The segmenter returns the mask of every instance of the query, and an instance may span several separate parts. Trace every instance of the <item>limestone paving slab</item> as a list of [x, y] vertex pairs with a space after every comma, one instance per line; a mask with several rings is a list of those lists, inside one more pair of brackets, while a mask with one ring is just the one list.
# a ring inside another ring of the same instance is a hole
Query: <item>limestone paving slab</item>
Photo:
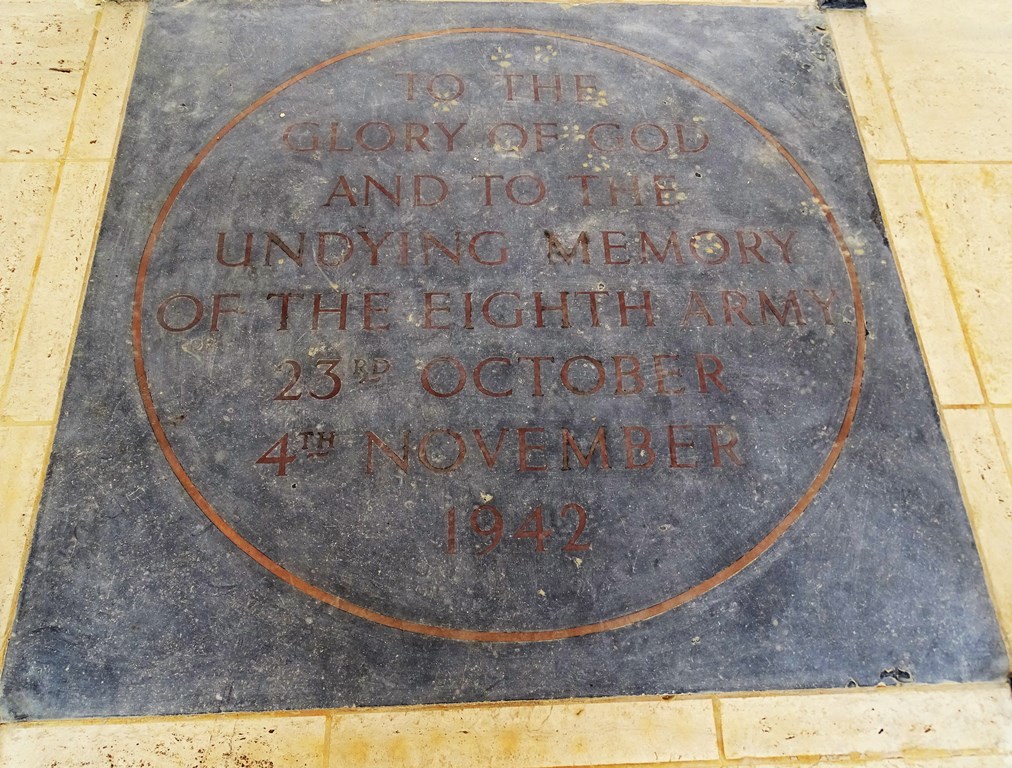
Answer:
[[1002, 679], [1008, 666], [822, 15], [810, 9], [353, 3], [231, 1], [151, 4], [3, 679], [3, 716], [24, 719], [604, 696]]

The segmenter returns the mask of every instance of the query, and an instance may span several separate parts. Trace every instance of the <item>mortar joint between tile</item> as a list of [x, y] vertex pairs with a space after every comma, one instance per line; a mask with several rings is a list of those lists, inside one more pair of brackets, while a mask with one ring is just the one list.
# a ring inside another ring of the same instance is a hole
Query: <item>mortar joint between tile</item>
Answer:
[[0, 416], [0, 427], [11, 428], [20, 428], [43, 427], [53, 426], [56, 420], [20, 420], [10, 417], [4, 416]]
[[320, 768], [342, 768], [339, 766], [331, 766], [332, 759], [331, 756], [332, 751], [331, 746], [332, 741], [333, 719], [329, 715], [324, 718], [324, 735], [321, 759], [320, 762]]
[[716, 744], [718, 756], [721, 761], [726, 760], [725, 744], [724, 741], [722, 716], [720, 699], [714, 696], [711, 700], [712, 714], [714, 725]]
[[101, 6], [93, 19], [92, 33], [74, 103], [67, 132], [62, 150], [57, 162], [57, 171], [43, 227], [43, 232], [37, 251], [27, 289], [24, 305], [21, 310], [14, 341], [4, 377], [0, 384], [0, 414], [5, 407], [25, 326], [43, 255], [47, 246], [56, 206], [75, 126], [98, 37], [102, 11]]

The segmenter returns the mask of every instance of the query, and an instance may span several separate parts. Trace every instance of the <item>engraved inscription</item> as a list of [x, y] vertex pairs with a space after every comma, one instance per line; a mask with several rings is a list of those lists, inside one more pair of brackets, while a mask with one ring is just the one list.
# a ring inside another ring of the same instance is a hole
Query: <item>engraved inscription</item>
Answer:
[[[855, 415], [865, 343], [860, 295], [845, 238], [828, 205], [795, 158], [746, 112], [673, 63], [577, 36], [509, 29], [415, 34], [342, 54], [298, 75], [236, 116], [200, 151], [168, 196], [143, 255], [135, 301], [134, 342], [140, 388], [153, 430], [175, 473], [203, 513], [251, 558], [311, 596], [387, 626], [459, 640], [543, 640], [608, 630], [670, 610], [732, 577], [776, 543], [811, 501], [832, 469]], [[347, 82], [371, 98], [352, 102]]]

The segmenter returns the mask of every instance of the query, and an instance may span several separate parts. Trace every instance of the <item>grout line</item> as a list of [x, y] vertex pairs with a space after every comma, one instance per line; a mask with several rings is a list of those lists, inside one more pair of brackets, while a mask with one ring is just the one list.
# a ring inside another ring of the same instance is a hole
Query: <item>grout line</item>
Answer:
[[6, 368], [0, 381], [0, 417], [2, 415], [9, 384], [13, 375], [17, 353], [40, 266], [54, 215], [55, 208], [64, 169], [64, 160], [52, 161], [58, 166], [43, 225], [43, 233], [37, 249], [31, 275], [25, 294], [24, 305], [21, 310], [14, 342]]
[[566, 705], [601, 705], [639, 703], [653, 704], [686, 701], [770, 698], [784, 699], [825, 696], [848, 696], [859, 698], [903, 696], [903, 692], [938, 693], [966, 693], [975, 691], [984, 692], [1000, 690], [1004, 693], [1009, 689], [1007, 682], [1002, 680], [979, 682], [916, 683], [899, 686], [873, 686], [854, 688], [794, 689], [770, 691], [746, 691], [719, 693], [712, 692], [674, 695], [633, 696], [479, 702], [391, 705], [295, 710], [243, 711], [206, 713], [104, 717], [22, 721], [3, 724], [3, 728], [66, 727], [176, 721], [184, 723], [217, 719], [298, 718], [368, 714], [392, 716], [408, 713], [431, 711], [453, 711], [486, 709], [503, 710]]
[[139, 17], [137, 22], [140, 26], [136, 35], [132, 57], [129, 67], [129, 74], [127, 79], [116, 130], [116, 135], [111, 150], [109, 161], [114, 165], [117, 157], [130, 95], [136, 74], [136, 69], [142, 45], [149, 12], [149, 3], [145, 0], [136, 4], [138, 9]]
[[723, 761], [726, 760], [725, 746], [722, 717], [721, 704], [719, 697], [713, 697], [711, 700], [713, 717], [718, 755], [719, 760]]
[[330, 768], [331, 760], [331, 754], [332, 732], [333, 726], [332, 722], [333, 718], [329, 715], [324, 718], [325, 726], [320, 768]]
[[26, 157], [22, 158], [14, 156], [6, 156], [0, 157], [0, 165], [7, 164], [11, 165], [24, 164], [59, 164], [63, 158], [62, 153], [55, 156], [46, 158], [40, 157]]
[[[89, 163], [99, 164], [100, 163], [108, 163], [112, 162], [112, 158], [98, 158], [76, 157], [68, 155], [61, 160], [64, 166], [71, 165], [81, 165]], [[4, 0], [0, 0], [1, 3]]]
[[51, 426], [55, 424], [55, 420], [22, 421], [6, 417], [0, 417], [0, 428], [25, 428]]
[[1006, 471], [1012, 480], [1012, 467], [1010, 467], [1009, 455], [1012, 453], [1012, 435], [1009, 436], [1009, 440], [1007, 441], [1004, 434], [997, 423], [995, 414], [993, 408], [990, 414], [993, 427], [1000, 451], [1004, 460]]
[[[752, 766], [833, 766], [837, 768], [866, 766], [872, 763], [900, 761], [907, 766], [907, 760], [916, 758], [917, 763], [943, 761], [947, 766], [950, 759], [982, 757], [1004, 757], [1012, 753], [993, 746], [956, 748], [921, 747], [908, 743], [902, 746], [885, 751], [866, 751], [847, 753], [811, 753], [800, 755], [781, 754], [757, 757], [749, 756], [734, 758], [698, 759], [684, 758], [661, 762], [636, 762], [552, 763], [557, 768], [666, 768], [681, 766], [688, 768], [726, 768], [730, 766], [745, 768]], [[145, 744], [139, 739], [131, 743], [122, 745], [121, 751], [104, 750], [104, 758], [118, 765], [118, 758], [135, 759], [146, 756], [141, 750]], [[407, 737], [423, 749], [432, 743], [427, 740], [430, 734], [420, 730]], [[238, 753], [231, 748], [223, 757], [238, 758], [242, 765], [248, 765], [249, 753]], [[224, 740], [230, 745], [234, 744], [239, 733], [237, 724], [233, 724], [230, 737]], [[519, 764], [524, 756], [521, 748], [519, 755], [514, 754], [511, 764]], [[208, 733], [212, 740], [206, 743], [209, 747], [215, 745], [214, 734]], [[239, 765], [228, 759], [228, 765]], [[171, 759], [171, 751], [163, 755]], [[335, 765], [330, 768], [345, 768]], [[536, 765], [546, 765], [543, 761]]]
[[58, 166], [49, 207], [45, 219], [43, 234], [37, 252], [30, 281], [27, 287], [25, 304], [20, 315], [14, 342], [4, 378], [0, 382], [0, 415], [6, 406], [6, 400], [14, 374], [17, 357], [42, 260], [50, 235], [58, 197], [80, 107], [98, 36], [98, 27], [103, 13], [100, 7], [94, 18], [92, 33], [84, 65], [62, 152], [57, 161]]

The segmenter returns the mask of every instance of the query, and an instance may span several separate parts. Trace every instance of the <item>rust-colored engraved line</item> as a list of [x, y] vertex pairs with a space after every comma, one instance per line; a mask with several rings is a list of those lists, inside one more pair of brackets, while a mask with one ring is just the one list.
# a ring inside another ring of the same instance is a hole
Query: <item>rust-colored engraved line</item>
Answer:
[[[510, 27], [451, 28], [415, 33], [381, 40], [341, 53], [301, 72], [266, 93], [237, 114], [204, 145], [179, 177], [157, 216], [142, 253], [133, 299], [132, 326], [134, 364], [142, 401], [156, 439], [177, 479], [202, 512], [232, 543], [275, 576], [309, 596], [355, 616], [392, 628], [458, 641], [523, 642], [561, 640], [615, 629], [655, 617], [690, 601], [736, 575], [766, 552], [802, 515], [829, 476], [840, 455], [855, 418], [863, 377], [865, 357], [865, 318], [856, 268], [841, 229], [821, 192], [790, 152], [766, 129], [740, 107], [698, 79], [653, 58], [617, 45], [566, 33]], [[311, 584], [279, 564], [239, 534], [213, 507], [187, 474], [173, 450], [157, 415], [146, 374], [142, 344], [142, 312], [146, 277], [157, 239], [179, 194], [204, 159], [232, 129], [287, 88], [336, 63], [376, 49], [412, 41], [467, 34], [510, 34], [547, 37], [589, 45], [626, 55], [674, 75], [704, 92], [753, 127], [791, 166], [819, 204], [843, 256], [854, 299], [856, 348], [853, 378], [845, 414], [833, 444], [815, 478], [785, 517], [761, 540], [731, 564], [691, 588], [654, 605], [602, 621], [572, 627], [524, 631], [482, 631], [430, 625], [382, 614], [341, 598]]]

